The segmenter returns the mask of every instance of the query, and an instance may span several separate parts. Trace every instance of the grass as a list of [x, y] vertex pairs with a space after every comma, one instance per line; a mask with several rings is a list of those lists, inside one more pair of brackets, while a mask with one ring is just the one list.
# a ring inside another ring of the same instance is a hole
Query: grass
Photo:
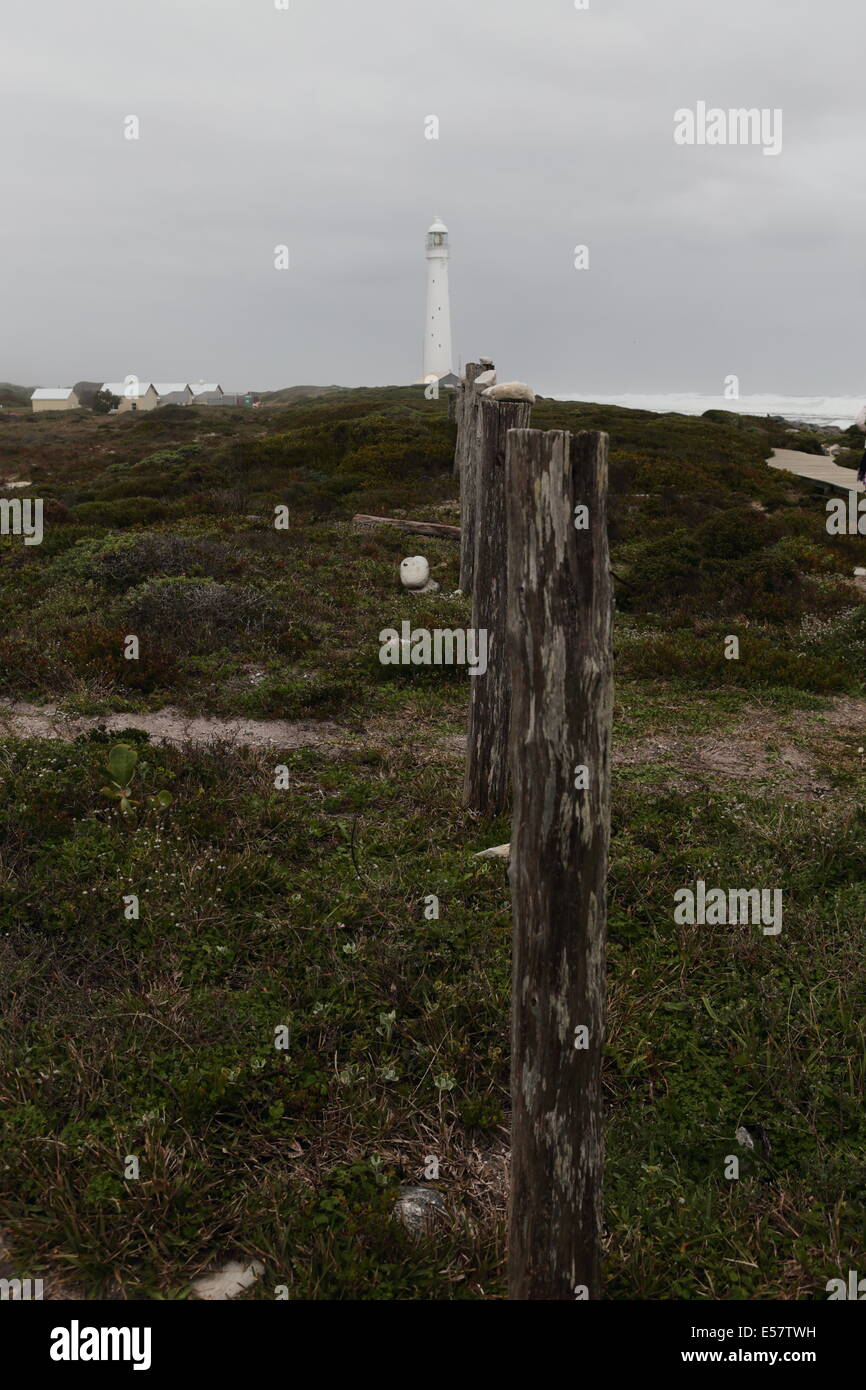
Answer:
[[[0, 740], [0, 1218], [21, 1269], [73, 1278], [91, 1297], [186, 1298], [191, 1280], [224, 1254], [261, 1258], [266, 1274], [245, 1297], [420, 1299], [502, 1298], [508, 1113], [509, 893], [502, 864], [472, 861], [471, 852], [509, 839], [508, 820], [486, 823], [460, 806], [467, 682], [443, 671], [383, 670], [376, 657], [382, 627], [466, 625], [453, 544], [422, 541], [441, 592], [427, 600], [404, 597], [396, 576], [407, 538], [351, 531], [353, 509], [453, 519], [445, 408], [408, 392], [334, 392], [321, 400], [279, 404], [227, 420], [196, 409], [154, 419], [4, 416], [1, 474], [30, 477], [64, 509], [38, 548], [7, 539], [0, 550], [0, 694], [100, 713], [178, 706], [199, 712], [339, 722], [342, 741], [309, 748], [153, 747], [136, 731], [140, 807], [128, 818], [102, 792], [111, 737], [98, 730], [72, 741]], [[613, 464], [612, 531], [619, 595], [609, 968], [610, 1022], [607, 1050], [606, 1296], [613, 1299], [816, 1298], [830, 1278], [862, 1266], [864, 1237], [864, 773], [861, 730], [822, 722], [835, 693], [862, 707], [861, 607], [848, 579], [858, 545], [825, 536], [820, 499], [764, 468], [767, 426], [538, 403], [536, 425], [610, 427]], [[784, 889], [784, 934], [775, 940], [752, 928], [674, 926], [673, 892], [693, 881]], [[422, 1181], [434, 1157], [449, 1216], [419, 1241], [390, 1219], [399, 1184]], [[786, 780], [779, 749], [794, 742], [827, 784], [820, 793]], [[695, 750], [712, 737], [742, 751], [742, 766], [722, 777], [698, 765]], [[125, 662], [120, 644], [131, 630], [141, 638], [141, 661]], [[761, 739], [769, 773], [751, 776], [749, 749]], [[273, 530], [273, 506], [290, 502], [290, 531]], [[721, 642], [739, 633], [742, 660], [725, 663]], [[724, 1176], [730, 1154], [741, 1160], [739, 1181]], [[146, 799], [165, 788], [173, 799], [165, 810]], [[123, 1176], [129, 1155], [139, 1158], [139, 1178]], [[717, 536], [733, 538], [723, 565]]]

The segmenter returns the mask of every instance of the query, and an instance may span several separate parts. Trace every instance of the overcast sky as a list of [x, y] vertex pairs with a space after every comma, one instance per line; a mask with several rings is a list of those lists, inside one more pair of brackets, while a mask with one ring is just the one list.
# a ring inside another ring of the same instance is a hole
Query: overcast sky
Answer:
[[[725, 377], [738, 374], [742, 392], [862, 393], [866, 387], [863, 308], [866, 283], [866, 9], [861, 0], [594, 0], [582, 12], [569, 0], [290, 0], [142, 0], [5, 0], [0, 51], [2, 320], [0, 379], [31, 385], [94, 379], [218, 380], [228, 389], [268, 389], [300, 383], [403, 384], [420, 376], [425, 284], [424, 235], [435, 214], [449, 225], [455, 357], [493, 356], [502, 379], [523, 378], [543, 392], [722, 391]], [[674, 142], [674, 112], [700, 103], [783, 110], [783, 149], [777, 158], [755, 146], [687, 147]], [[274, 269], [274, 247], [289, 246], [290, 270]], [[590, 270], [573, 268], [578, 243], [590, 247]], [[130, 114], [141, 122], [137, 142], [123, 136]], [[429, 115], [440, 121], [439, 141], [424, 138]]]

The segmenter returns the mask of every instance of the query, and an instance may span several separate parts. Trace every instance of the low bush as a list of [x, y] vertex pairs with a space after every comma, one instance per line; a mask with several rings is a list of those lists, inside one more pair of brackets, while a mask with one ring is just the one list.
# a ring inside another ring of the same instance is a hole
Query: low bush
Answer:
[[76, 519], [81, 523], [98, 526], [114, 526], [121, 528], [145, 525], [180, 515], [183, 510], [182, 504], [164, 501], [157, 498], [138, 495], [125, 498], [106, 501], [89, 501], [76, 504], [74, 510]]
[[76, 676], [95, 678], [121, 688], [144, 694], [183, 684], [174, 655], [160, 644], [150, 643], [141, 644], [139, 659], [127, 659], [124, 654], [126, 630], [118, 628], [110, 628], [97, 623], [85, 623], [68, 630], [63, 634], [64, 661]]
[[776, 688], [783, 687], [819, 693], [835, 693], [848, 688], [848, 678], [835, 659], [808, 652], [800, 653], [755, 631], [740, 633], [740, 659], [727, 659], [725, 653], [726, 633], [721, 630], [700, 635], [685, 629], [662, 633], [658, 631], [621, 633], [616, 644], [616, 670], [618, 675], [648, 679], [675, 679], [693, 687], [713, 689], [724, 686]]
[[128, 592], [123, 602], [122, 611], [131, 633], [147, 632], [174, 643], [183, 643], [188, 650], [211, 649], [215, 643], [224, 643], [275, 628], [280, 618], [280, 608], [271, 596], [249, 585], [224, 584], [210, 579], [180, 578], [158, 578], [149, 580]]
[[138, 585], [153, 577], [201, 577], [222, 578], [243, 569], [243, 560], [218, 542], [205, 539], [200, 540], [167, 533], [144, 533], [95, 543], [89, 552], [81, 557], [80, 570], [84, 577], [92, 579], [108, 588], [123, 591]]

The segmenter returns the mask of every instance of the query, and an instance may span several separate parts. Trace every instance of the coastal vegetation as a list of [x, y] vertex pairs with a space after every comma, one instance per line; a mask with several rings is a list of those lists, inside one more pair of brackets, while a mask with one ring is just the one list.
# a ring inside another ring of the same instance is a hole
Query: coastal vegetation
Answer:
[[[354, 512], [457, 523], [453, 424], [418, 388], [329, 390], [245, 410], [168, 407], [143, 415], [0, 413], [0, 479], [28, 484], [13, 495], [45, 499], [45, 538], [37, 547], [0, 537], [0, 1046], [0, 1224], [22, 1270], [71, 1278], [92, 1297], [186, 1298], [191, 1279], [223, 1254], [260, 1259], [266, 1272], [245, 1297], [422, 1299], [503, 1297], [508, 1103], [509, 895], [503, 866], [471, 856], [510, 837], [507, 819], [485, 823], [460, 805], [468, 678], [458, 670], [381, 666], [378, 633], [407, 619], [431, 629], [471, 624], [453, 541], [352, 530]], [[861, 1261], [866, 1229], [866, 1056], [863, 1031], [866, 605], [852, 573], [863, 561], [863, 537], [828, 535], [823, 496], [765, 463], [773, 446], [793, 447], [785, 422], [712, 412], [699, 419], [539, 399], [535, 427], [609, 431], [616, 697], [607, 1052], [606, 1297], [810, 1299]], [[778, 940], [745, 928], [674, 925], [674, 892], [699, 880], [783, 888], [786, 927]], [[400, 1184], [424, 1182], [432, 1157], [447, 1214], [420, 1240], [391, 1217]], [[157, 744], [135, 722], [164, 710], [219, 716], [236, 738]], [[422, 549], [440, 591], [414, 598], [399, 586], [399, 560]], [[82, 728], [65, 739], [35, 738], [14, 716], [47, 709]], [[104, 793], [111, 761], [135, 783], [128, 808]], [[244, 723], [285, 720], [271, 747], [244, 741]], [[729, 1154], [740, 1156], [739, 1181], [724, 1176]], [[124, 1177], [126, 1156], [139, 1157], [139, 1179]], [[123, 654], [128, 635], [139, 638], [138, 660]], [[739, 637], [739, 660], [725, 657], [729, 635]]]

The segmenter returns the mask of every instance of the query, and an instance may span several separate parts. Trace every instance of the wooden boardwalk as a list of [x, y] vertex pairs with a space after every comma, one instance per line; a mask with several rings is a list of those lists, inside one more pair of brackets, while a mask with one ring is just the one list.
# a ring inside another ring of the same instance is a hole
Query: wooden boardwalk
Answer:
[[773, 458], [768, 461], [770, 467], [794, 474], [804, 479], [811, 481], [829, 491], [842, 492], [859, 491], [856, 472], [850, 469], [839, 467], [831, 457], [817, 455], [786, 449], [774, 449]]

